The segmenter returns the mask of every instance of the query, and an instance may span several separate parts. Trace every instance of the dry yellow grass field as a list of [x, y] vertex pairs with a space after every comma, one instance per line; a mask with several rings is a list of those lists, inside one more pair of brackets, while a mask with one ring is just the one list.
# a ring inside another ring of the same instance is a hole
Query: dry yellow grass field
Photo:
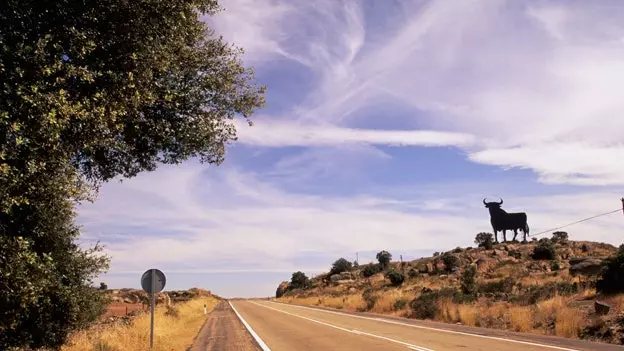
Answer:
[[[191, 345], [206, 317], [203, 312], [203, 307], [205, 303], [209, 311], [220, 301], [216, 298], [211, 296], [198, 298], [175, 306], [178, 311], [178, 317], [171, 316], [166, 314], [167, 310], [165, 306], [156, 308], [154, 335], [154, 351], [184, 350]], [[63, 347], [61, 351], [91, 351], [95, 350], [118, 351], [143, 351], [149, 348], [150, 314], [146, 313], [134, 318], [129, 325], [117, 324], [98, 326], [74, 334], [67, 345]]]

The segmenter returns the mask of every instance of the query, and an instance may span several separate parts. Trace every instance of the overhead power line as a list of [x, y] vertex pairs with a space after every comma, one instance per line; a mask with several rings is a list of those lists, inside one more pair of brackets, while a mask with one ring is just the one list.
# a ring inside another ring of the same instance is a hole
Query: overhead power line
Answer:
[[564, 228], [583, 222], [611, 214], [622, 211], [624, 214], [624, 197], [622, 200], [623, 204], [622, 208], [619, 208], [615, 210], [596, 215], [579, 220], [568, 224], [547, 230], [534, 234], [528, 235], [531, 237], [543, 234]]

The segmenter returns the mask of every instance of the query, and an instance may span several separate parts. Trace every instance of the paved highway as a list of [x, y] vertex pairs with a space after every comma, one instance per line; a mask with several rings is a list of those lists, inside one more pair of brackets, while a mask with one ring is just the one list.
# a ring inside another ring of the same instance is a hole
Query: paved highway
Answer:
[[394, 318], [387, 318], [368, 314], [346, 313], [336, 311], [284, 304], [261, 300], [231, 301], [236, 314], [240, 317], [255, 339], [260, 349], [277, 351], [284, 350], [403, 350], [436, 351], [458, 350], [507, 351], [517, 350], [528, 351], [584, 351], [588, 350], [603, 351], [624, 351], [624, 347], [613, 345], [527, 334], [511, 333], [502, 331]]

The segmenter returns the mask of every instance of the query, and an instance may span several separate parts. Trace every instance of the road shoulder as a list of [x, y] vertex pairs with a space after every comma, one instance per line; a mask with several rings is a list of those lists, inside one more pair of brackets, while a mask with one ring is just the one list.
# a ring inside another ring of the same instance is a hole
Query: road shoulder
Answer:
[[243, 324], [236, 315], [227, 301], [221, 301], [208, 316], [206, 321], [197, 336], [189, 351], [250, 351], [261, 351]]

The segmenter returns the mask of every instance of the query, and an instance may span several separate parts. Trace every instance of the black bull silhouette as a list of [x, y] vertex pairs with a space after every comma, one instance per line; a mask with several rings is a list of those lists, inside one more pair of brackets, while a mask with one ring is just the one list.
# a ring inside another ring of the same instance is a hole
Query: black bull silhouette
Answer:
[[503, 242], [506, 242], [506, 230], [514, 230], [514, 235], [513, 239], [515, 242], [519, 230], [523, 230], [523, 241], [526, 241], [529, 230], [526, 213], [508, 213], [501, 208], [503, 201], [501, 198], [500, 202], [486, 202], [485, 198], [483, 202], [485, 206], [489, 211], [491, 219], [491, 223], [494, 233], [495, 241], [498, 242], [497, 233], [498, 231], [502, 231], [503, 235]]

